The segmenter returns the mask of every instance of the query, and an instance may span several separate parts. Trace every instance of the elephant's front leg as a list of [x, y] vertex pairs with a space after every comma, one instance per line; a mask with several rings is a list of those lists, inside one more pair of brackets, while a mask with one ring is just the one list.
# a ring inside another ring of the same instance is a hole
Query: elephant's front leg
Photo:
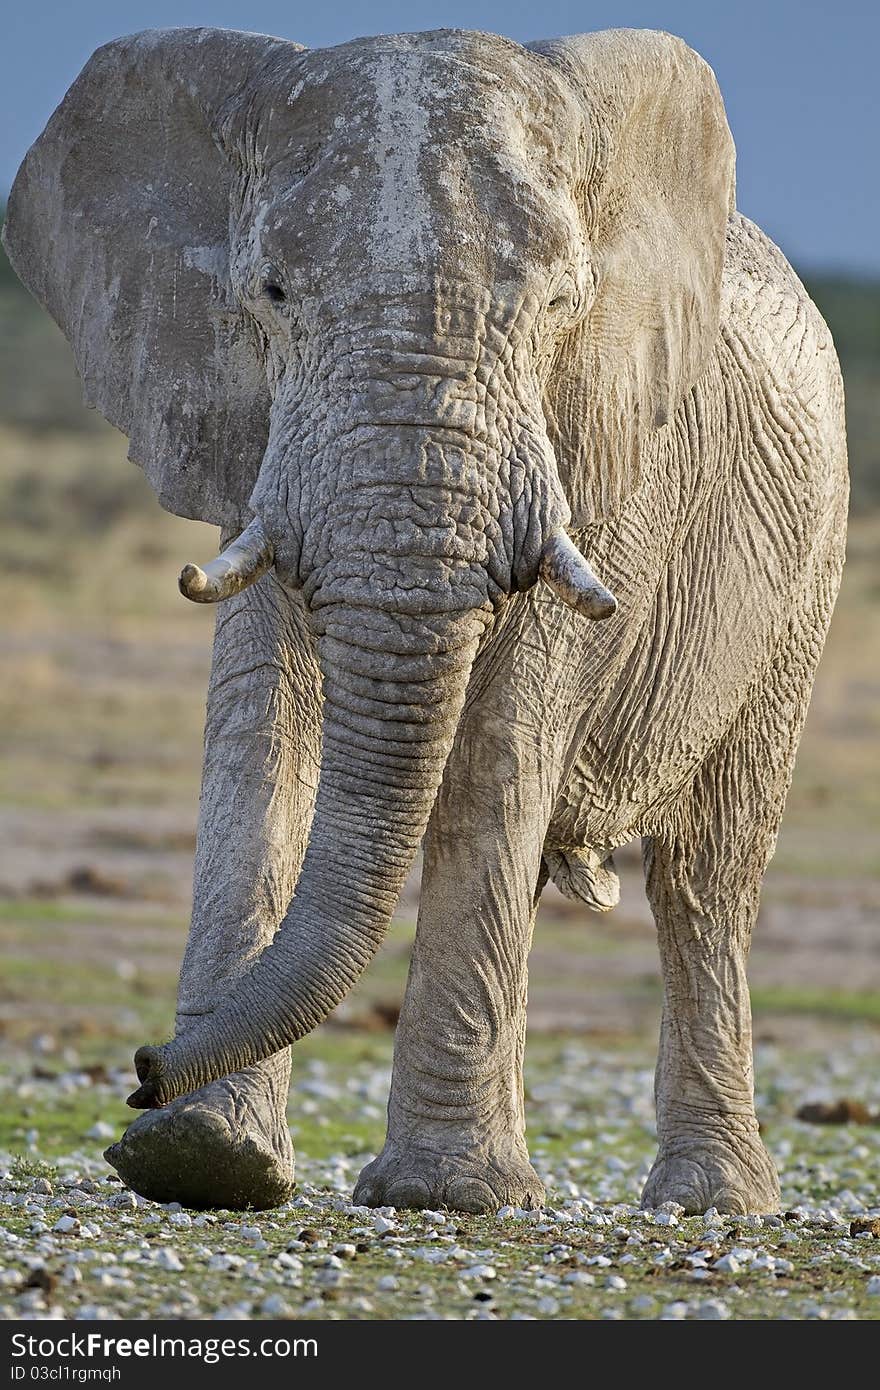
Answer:
[[[192, 1020], [208, 1012], [269, 942], [290, 902], [305, 848], [317, 776], [319, 732], [318, 680], [300, 612], [271, 575], [219, 609], [208, 703], [192, 920], [179, 986], [177, 1033], [185, 1033]], [[200, 1206], [267, 1208], [287, 1199], [293, 1187], [293, 1150], [285, 1117], [291, 1057], [286, 1049], [258, 1065], [218, 1081], [164, 1107], [143, 1112], [105, 1156], [135, 1190], [152, 1199]]]
[[549, 770], [536, 755], [536, 734], [507, 710], [481, 708], [467, 717], [448, 764], [426, 837], [418, 927], [403, 1009], [397, 1031], [386, 1143], [380, 1156], [361, 1173], [354, 1201], [375, 1206], [448, 1208], [483, 1213], [506, 1205], [541, 1206], [545, 1191], [530, 1163], [526, 1144], [522, 1075], [526, 1019], [527, 969], [549, 799]]

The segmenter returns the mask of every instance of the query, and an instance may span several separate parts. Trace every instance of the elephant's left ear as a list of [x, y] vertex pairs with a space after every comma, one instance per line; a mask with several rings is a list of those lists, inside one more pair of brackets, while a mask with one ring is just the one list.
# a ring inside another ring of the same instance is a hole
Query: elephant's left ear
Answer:
[[586, 322], [565, 348], [549, 393], [548, 412], [576, 521], [613, 514], [638, 483], [646, 433], [667, 423], [706, 366], [718, 332], [726, 227], [734, 205], [734, 148], [718, 86], [711, 68], [680, 39], [654, 31], [619, 30], [538, 43], [531, 47], [563, 72], [583, 104], [590, 148], [582, 209], [597, 282], [596, 300]]

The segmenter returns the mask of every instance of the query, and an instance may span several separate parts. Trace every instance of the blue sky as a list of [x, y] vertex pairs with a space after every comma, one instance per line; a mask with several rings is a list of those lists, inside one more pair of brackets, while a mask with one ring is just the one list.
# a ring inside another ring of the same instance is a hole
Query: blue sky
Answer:
[[739, 207], [766, 229], [798, 267], [880, 275], [880, 161], [876, 152], [880, 133], [880, 6], [876, 0], [590, 0], [370, 0], [365, 3], [298, 3], [294, 0], [29, 0], [15, 0], [4, 15], [0, 76], [0, 193], [8, 188], [21, 157], [93, 49], [114, 36], [146, 28], [202, 24], [259, 31], [292, 38], [311, 47], [328, 46], [362, 34], [456, 26], [500, 32], [519, 41], [609, 27], [661, 27], [686, 39], [712, 64], [720, 81], [738, 150]]

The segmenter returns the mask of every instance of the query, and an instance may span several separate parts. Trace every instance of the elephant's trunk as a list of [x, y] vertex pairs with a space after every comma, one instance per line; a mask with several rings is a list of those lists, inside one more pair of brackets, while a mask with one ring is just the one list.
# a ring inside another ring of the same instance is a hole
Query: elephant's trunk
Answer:
[[324, 677], [323, 749], [320, 778], [309, 845], [292, 904], [272, 944], [212, 1014], [163, 1047], [141, 1048], [135, 1059], [141, 1088], [129, 1100], [135, 1108], [159, 1105], [275, 1053], [316, 1027], [343, 999], [379, 947], [428, 820], [455, 732], [473, 660], [489, 614], [473, 608], [424, 616], [333, 604], [319, 611], [319, 656]]

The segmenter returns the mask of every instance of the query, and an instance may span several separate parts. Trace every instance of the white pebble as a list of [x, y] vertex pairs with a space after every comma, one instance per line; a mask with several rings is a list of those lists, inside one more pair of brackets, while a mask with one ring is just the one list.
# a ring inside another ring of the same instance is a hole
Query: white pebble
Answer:
[[492, 1280], [496, 1278], [496, 1270], [494, 1266], [487, 1264], [478, 1264], [461, 1270], [461, 1277], [467, 1279], [473, 1279]]
[[729, 1319], [731, 1315], [727, 1305], [716, 1299], [709, 1299], [698, 1304], [696, 1310], [696, 1317], [701, 1319], [722, 1320]]
[[873, 1275], [867, 1282], [866, 1289], [866, 1293], [870, 1295], [880, 1295], [880, 1275]]
[[682, 1320], [687, 1318], [688, 1312], [688, 1305], [684, 1302], [678, 1301], [666, 1306], [661, 1315], [661, 1320]]
[[381, 1236], [395, 1230], [395, 1222], [381, 1215], [375, 1218], [373, 1225], [375, 1232]]
[[86, 1133], [86, 1137], [90, 1139], [101, 1140], [106, 1140], [114, 1138], [116, 1131], [114, 1126], [102, 1121], [97, 1121]]
[[137, 1198], [133, 1192], [129, 1190], [124, 1190], [113, 1195], [108, 1201], [108, 1205], [112, 1210], [129, 1211], [137, 1210], [138, 1206]]
[[181, 1272], [185, 1267], [174, 1249], [170, 1247], [162, 1247], [155, 1252], [154, 1261], [153, 1261], [158, 1268], [171, 1272]]
[[289, 1306], [283, 1298], [277, 1294], [273, 1294], [264, 1299], [260, 1306], [260, 1312], [267, 1317], [280, 1318], [287, 1318], [290, 1314], [290, 1310]]
[[386, 1275], [379, 1279], [376, 1286], [377, 1290], [381, 1292], [394, 1292], [398, 1287], [398, 1280], [392, 1275]]
[[72, 1216], [64, 1215], [58, 1219], [53, 1228], [54, 1231], [63, 1234], [78, 1234], [81, 1229], [81, 1225], [78, 1219]]
[[741, 1271], [741, 1265], [739, 1261], [733, 1253], [729, 1253], [716, 1261], [713, 1267], [717, 1271], [725, 1273], [736, 1274]]

